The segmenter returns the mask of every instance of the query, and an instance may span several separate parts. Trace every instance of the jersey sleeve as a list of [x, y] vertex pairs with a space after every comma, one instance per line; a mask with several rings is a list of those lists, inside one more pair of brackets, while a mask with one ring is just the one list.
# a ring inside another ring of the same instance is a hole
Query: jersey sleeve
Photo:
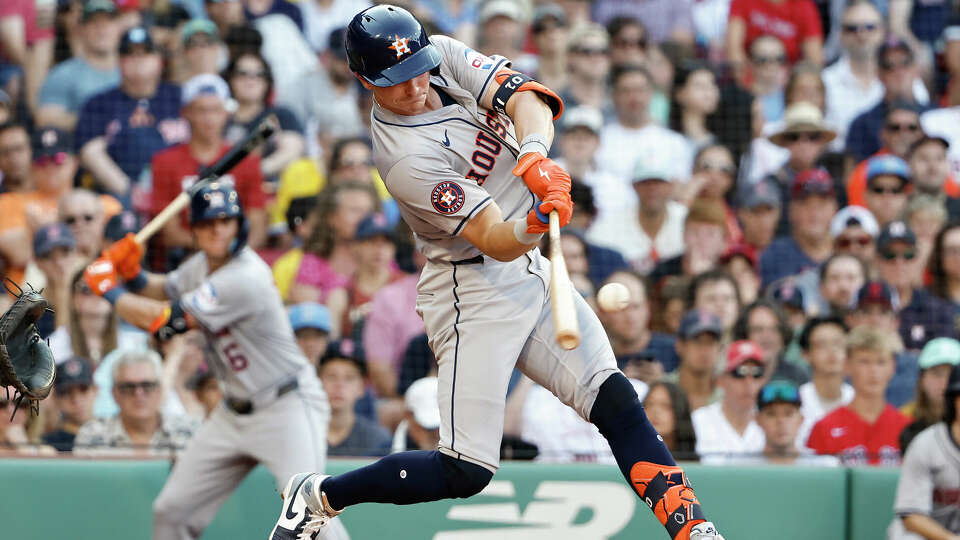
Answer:
[[70, 97], [70, 74], [67, 66], [61, 64], [53, 68], [50, 72], [40, 91], [38, 101], [40, 105], [58, 105], [63, 107], [68, 110], [72, 110], [76, 105]]
[[932, 510], [932, 499], [934, 484], [932, 476], [933, 472], [929, 462], [930, 453], [938, 450], [932, 433], [928, 431], [920, 436], [909, 446], [901, 466], [895, 499], [894, 508], [895, 514], [902, 517], [911, 514], [918, 514], [929, 515]]
[[249, 316], [257, 311], [262, 302], [257, 296], [258, 287], [252, 285], [258, 281], [250, 277], [247, 272], [235, 271], [231, 272], [219, 272], [206, 278], [199, 287], [183, 294], [180, 298], [180, 304], [184, 311], [193, 316], [205, 328], [212, 332], [217, 332], [239, 320]]
[[442, 57], [441, 65], [449, 70], [453, 77], [460, 86], [471, 93], [478, 102], [490, 84], [496, 84], [493, 80], [495, 73], [501, 69], [511, 65], [510, 61], [502, 56], [496, 55], [489, 57], [468, 47], [464, 43], [446, 36], [433, 36], [430, 41], [440, 50]]
[[[425, 225], [452, 236], [458, 235], [468, 220], [492, 201], [488, 192], [475, 183], [466, 179], [453, 170], [441, 157], [426, 155], [411, 155], [403, 158], [390, 169], [385, 180], [388, 189], [404, 213], [418, 225]], [[420, 227], [411, 222], [411, 229], [420, 234], [433, 232]]]
[[822, 455], [827, 454], [831, 454], [825, 443], [825, 432], [827, 428], [826, 424], [821, 420], [814, 425], [806, 443], [806, 446], [817, 453]]

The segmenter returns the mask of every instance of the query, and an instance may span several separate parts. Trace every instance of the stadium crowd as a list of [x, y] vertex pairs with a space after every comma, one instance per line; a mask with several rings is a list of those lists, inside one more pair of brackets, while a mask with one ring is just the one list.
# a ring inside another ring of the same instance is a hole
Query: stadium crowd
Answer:
[[[596, 307], [595, 293], [604, 283], [621, 283], [631, 292], [628, 307], [613, 313], [596, 308], [624, 373], [632, 380], [652, 422], [678, 458], [719, 464], [768, 463], [898, 465], [910, 440], [943, 417], [948, 374], [960, 361], [960, 83], [960, 13], [947, 2], [836, 0], [576, 0], [540, 1], [394, 0], [416, 13], [431, 32], [452, 35], [487, 55], [502, 55], [562, 96], [566, 106], [551, 153], [572, 175], [575, 213], [561, 245], [575, 290]], [[348, 69], [343, 28], [368, 0], [6, 0], [0, 8], [0, 266], [13, 283], [43, 288], [56, 311], [41, 322], [58, 362], [55, 392], [37, 415], [11, 414], [14, 403], [0, 391], [0, 448], [14, 454], [173, 455], [224, 397], [207, 364], [204, 337], [194, 331], [161, 343], [118, 318], [109, 302], [91, 293], [81, 277], [84, 263], [158, 213], [253, 126], [273, 115], [281, 129], [264, 147], [220, 179], [237, 187], [249, 225], [248, 243], [271, 265], [299, 344], [316, 368], [330, 401], [329, 455], [368, 456], [438, 444], [435, 363], [415, 307], [417, 278], [424, 261], [373, 165], [368, 136], [372, 99]], [[518, 372], [510, 383], [503, 457], [557, 461], [613, 459], [598, 431]], [[190, 254], [194, 243], [184, 213], [151, 240], [145, 263], [153, 271], [170, 271]]]

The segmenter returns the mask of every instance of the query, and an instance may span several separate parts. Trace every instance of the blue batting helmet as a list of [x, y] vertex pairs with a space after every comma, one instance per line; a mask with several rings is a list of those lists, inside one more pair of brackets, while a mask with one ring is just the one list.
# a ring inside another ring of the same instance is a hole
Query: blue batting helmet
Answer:
[[238, 234], [231, 245], [231, 253], [237, 253], [245, 244], [248, 234], [248, 224], [245, 218], [238, 192], [231, 186], [217, 182], [213, 182], [196, 191], [191, 197], [190, 210], [190, 223], [194, 224], [204, 221], [222, 218], [238, 218]]
[[383, 4], [366, 9], [355, 15], [347, 28], [345, 44], [350, 69], [374, 86], [385, 87], [402, 83], [426, 72], [438, 69], [441, 59], [440, 51], [429, 42], [428, 35], [416, 17], [406, 10], [395, 6]]

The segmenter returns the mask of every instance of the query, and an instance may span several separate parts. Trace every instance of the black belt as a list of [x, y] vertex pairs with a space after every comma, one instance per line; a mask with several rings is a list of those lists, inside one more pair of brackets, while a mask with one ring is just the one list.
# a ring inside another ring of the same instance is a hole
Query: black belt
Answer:
[[[254, 403], [250, 400], [225, 397], [224, 402], [227, 407], [237, 414], [242, 415], [252, 414], [254, 411]], [[292, 391], [297, 389], [299, 384], [297, 379], [294, 379], [280, 386], [276, 390], [276, 397], [278, 398]]]
[[460, 260], [456, 261], [451, 261], [451, 265], [452, 264], [456, 266], [462, 265], [479, 264], [483, 264], [484, 260], [483, 255], [477, 255], [477, 256], [467, 259]]

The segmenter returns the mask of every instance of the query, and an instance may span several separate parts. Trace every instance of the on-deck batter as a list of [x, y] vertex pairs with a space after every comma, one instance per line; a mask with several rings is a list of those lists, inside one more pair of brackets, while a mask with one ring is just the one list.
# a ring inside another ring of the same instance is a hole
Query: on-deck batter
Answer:
[[[315, 373], [299, 349], [268, 265], [245, 243], [246, 225], [237, 191], [227, 185], [214, 183], [196, 193], [191, 200], [190, 225], [200, 251], [167, 276], [143, 273], [139, 265], [142, 252], [130, 235], [107, 250], [105, 256], [88, 267], [85, 278], [91, 289], [114, 303], [121, 317], [157, 334], [162, 340], [192, 327], [202, 329], [213, 352], [211, 367], [223, 386], [225, 399], [201, 427], [177, 461], [154, 505], [154, 540], [185, 540], [199, 538], [222, 504], [258, 461], [272, 471], [280, 487], [296, 471], [325, 467], [329, 404]], [[346, 532], [338, 520], [321, 538], [346, 539]], [[117, 271], [127, 279], [126, 287], [120, 286]]]
[[562, 113], [562, 102], [552, 91], [510, 68], [507, 58], [486, 56], [444, 36], [429, 38], [413, 15], [395, 6], [380, 5], [358, 13], [348, 27], [346, 41], [351, 68], [375, 97], [372, 125], [375, 163], [428, 261], [419, 282], [417, 306], [439, 366], [440, 443], [439, 450], [396, 453], [368, 466], [333, 478], [309, 473], [294, 475], [284, 489], [285, 504], [271, 539], [310, 538], [346, 506], [364, 502], [412, 503], [477, 494], [485, 487], [498, 467], [507, 384], [514, 365], [597, 426], [607, 439], [623, 473], [674, 539], [720, 539], [712, 523], [705, 520], [689, 483], [646, 418], [633, 387], [620, 372], [599, 321], [581, 297], [574, 298], [583, 335], [580, 347], [570, 352], [556, 344], [549, 299], [549, 263], [535, 246], [547, 228], [545, 214], [555, 209], [563, 226], [572, 214], [569, 175], [547, 157], [553, 134], [552, 120]]

